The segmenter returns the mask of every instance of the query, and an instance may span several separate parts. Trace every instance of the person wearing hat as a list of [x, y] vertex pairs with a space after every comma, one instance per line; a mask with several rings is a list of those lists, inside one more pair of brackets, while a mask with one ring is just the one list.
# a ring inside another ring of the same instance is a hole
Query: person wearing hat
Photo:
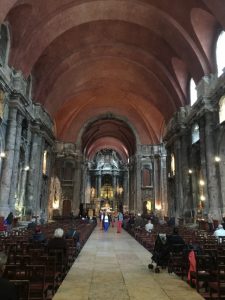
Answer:
[[223, 225], [221, 224], [219, 224], [213, 235], [219, 239], [219, 237], [221, 237], [225, 236], [225, 230], [223, 229]]

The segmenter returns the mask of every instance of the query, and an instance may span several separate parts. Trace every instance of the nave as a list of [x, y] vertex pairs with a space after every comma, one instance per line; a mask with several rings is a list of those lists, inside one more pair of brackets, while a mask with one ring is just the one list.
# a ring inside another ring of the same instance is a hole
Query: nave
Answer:
[[148, 265], [150, 262], [150, 253], [124, 230], [119, 234], [116, 233], [116, 228], [110, 228], [108, 232], [101, 231], [98, 225], [92, 233], [53, 299], [56, 300], [102, 300], [108, 300], [112, 299], [125, 300], [129, 299], [136, 300], [190, 300], [188, 299], [197, 300], [203, 299], [199, 294], [186, 283], [175, 275], [169, 275], [166, 270], [158, 274], [156, 274], [148, 269]]

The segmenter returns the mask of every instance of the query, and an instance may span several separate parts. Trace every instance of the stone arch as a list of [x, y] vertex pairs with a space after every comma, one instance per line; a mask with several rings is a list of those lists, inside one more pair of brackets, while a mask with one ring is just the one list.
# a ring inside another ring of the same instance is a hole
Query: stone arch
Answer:
[[99, 120], [104, 120], [102, 119], [109, 120], [117, 120], [121, 121], [129, 127], [135, 138], [135, 149], [137, 144], [140, 144], [140, 139], [136, 129], [135, 128], [130, 122], [123, 117], [121, 116], [108, 113], [105, 114], [99, 115], [93, 118], [88, 120], [83, 126], [78, 134], [77, 143], [79, 149], [82, 150], [82, 138], [85, 132], [89, 127]]

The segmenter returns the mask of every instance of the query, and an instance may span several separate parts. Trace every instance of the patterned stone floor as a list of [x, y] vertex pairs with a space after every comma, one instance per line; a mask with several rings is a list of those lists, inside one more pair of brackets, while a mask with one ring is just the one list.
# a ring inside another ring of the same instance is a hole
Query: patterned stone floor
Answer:
[[116, 234], [116, 228], [111, 228], [106, 233], [97, 226], [79, 255], [53, 299], [54, 300], [123, 300], [131, 299], [132, 300], [169, 300], [198, 300], [203, 299], [199, 294], [186, 283], [180, 279], [175, 275], [169, 275], [166, 271], [156, 274], [148, 269], [148, 265], [150, 262], [150, 253], [125, 231], [120, 234]]

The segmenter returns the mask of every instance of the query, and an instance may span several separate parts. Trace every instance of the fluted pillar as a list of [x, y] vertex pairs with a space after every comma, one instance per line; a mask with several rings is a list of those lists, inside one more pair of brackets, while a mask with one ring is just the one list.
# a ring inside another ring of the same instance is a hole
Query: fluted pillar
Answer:
[[101, 185], [102, 185], [101, 181], [102, 177], [101, 179], [101, 175], [102, 174], [98, 175], [98, 195], [99, 199], [101, 196]]
[[143, 210], [143, 205], [141, 197], [141, 157], [138, 155], [136, 155], [136, 191], [135, 204], [135, 208], [136, 212], [142, 212]]
[[166, 155], [162, 155], [160, 158], [160, 164], [161, 172], [160, 181], [161, 183], [160, 192], [162, 204], [162, 209], [163, 215], [168, 215], [168, 209], [167, 192], [167, 176], [166, 159]]
[[189, 143], [189, 135], [188, 135], [184, 132], [181, 138], [181, 156], [182, 154], [181, 161], [180, 161], [182, 173], [181, 172], [182, 180], [180, 184], [181, 184], [183, 191], [183, 213], [187, 215], [185, 216], [192, 216], [193, 204], [192, 196], [191, 193], [190, 180], [190, 176], [188, 172], [189, 167], [188, 162], [188, 154], [187, 150]]
[[221, 220], [221, 200], [219, 196], [218, 180], [217, 176], [215, 160], [215, 141], [214, 137], [215, 137], [214, 129], [213, 114], [210, 112], [206, 112], [205, 117], [205, 143], [207, 151], [205, 152], [206, 160], [207, 183], [207, 188], [209, 204], [209, 213], [216, 219]]
[[22, 115], [18, 113], [17, 120], [17, 124], [16, 139], [14, 153], [13, 169], [11, 181], [11, 186], [9, 198], [9, 207], [12, 212], [14, 212], [15, 208], [15, 200], [16, 202], [15, 195], [18, 181], [19, 163], [20, 152], [21, 140], [22, 123], [23, 117]]
[[182, 176], [182, 162], [181, 164], [182, 158], [181, 147], [181, 143], [180, 139], [177, 139], [175, 142], [175, 166], [175, 190], [176, 206], [176, 210], [175, 215], [178, 220], [179, 217], [183, 217], [183, 195]]
[[31, 145], [30, 160], [28, 176], [27, 183], [27, 187], [26, 208], [27, 212], [30, 213], [36, 214], [39, 212], [40, 206], [40, 193], [41, 187], [40, 176], [40, 172], [42, 176], [42, 152], [43, 148], [42, 141], [42, 136], [38, 133], [39, 127], [38, 127], [33, 130], [33, 132], [31, 140]]
[[0, 190], [0, 214], [3, 215], [7, 215], [9, 212], [9, 201], [11, 182], [12, 175], [13, 169], [14, 158], [15, 144], [17, 128], [17, 119], [16, 121], [17, 113], [17, 108], [13, 107], [10, 107], [9, 114], [7, 130], [6, 139], [6, 157], [4, 160], [3, 164], [1, 181]]
[[128, 172], [127, 169], [124, 173], [123, 178], [123, 189], [124, 201], [124, 205], [128, 207], [129, 207], [129, 196], [128, 181]]
[[[24, 163], [24, 167], [26, 168], [23, 168], [21, 176], [21, 189], [19, 197], [20, 205], [20, 207], [25, 208], [26, 205], [25, 200], [26, 185], [27, 181], [27, 177], [29, 170], [29, 162], [30, 146], [31, 136], [30, 127], [28, 127], [27, 134], [26, 147], [25, 152]], [[25, 213], [24, 209], [23, 211], [23, 215]]]
[[154, 195], [155, 205], [161, 205], [160, 190], [160, 167], [159, 162], [160, 164], [160, 160], [159, 156], [155, 156], [154, 159]]
[[79, 212], [79, 208], [81, 201], [81, 184], [82, 186], [81, 179], [81, 168], [82, 168], [81, 164], [82, 160], [82, 156], [77, 156], [76, 159], [75, 169], [74, 182], [74, 189], [73, 196], [72, 209], [75, 213]]

